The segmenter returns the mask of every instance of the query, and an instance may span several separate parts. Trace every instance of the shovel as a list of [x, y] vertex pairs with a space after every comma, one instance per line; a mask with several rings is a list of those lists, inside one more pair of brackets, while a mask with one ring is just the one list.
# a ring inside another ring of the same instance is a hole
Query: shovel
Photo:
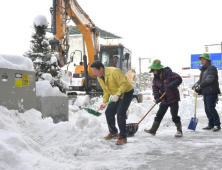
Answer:
[[[85, 110], [89, 113], [94, 115], [98, 117], [99, 115], [100, 117], [101, 113], [97, 112], [103, 108], [101, 108], [99, 109], [95, 111], [95, 110], [88, 108], [82, 108]], [[112, 101], [110, 101], [106, 103], [103, 107], [104, 108], [110, 103], [114, 102]]]
[[198, 119], [196, 117], [196, 108], [197, 96], [197, 92], [196, 94], [195, 89], [194, 87], [195, 101], [194, 113], [194, 117], [192, 117], [189, 126], [188, 124], [188, 129], [193, 130], [195, 131], [198, 121]]
[[[141, 122], [148, 114], [154, 107], [156, 104], [156, 102], [152, 107], [146, 114], [134, 127], [135, 130], [137, 128], [138, 131], [138, 126]], [[164, 96], [166, 93], [165, 91], [164, 93], [159, 99], [161, 100]]]
[[[103, 108], [101, 108], [99, 109], [95, 111], [95, 110], [88, 108], [82, 108], [85, 110], [89, 113], [94, 115], [98, 117], [99, 116], [103, 113], [97, 112]], [[109, 103], [108, 101], [103, 107], [107, 106]]]
[[[137, 131], [138, 130], [138, 126], [136, 127], [135, 128], [136, 123], [128, 123], [130, 124], [126, 124], [126, 129], [127, 137], [133, 136]], [[94, 115], [98, 117], [102, 114], [101, 113], [97, 111], [102, 110], [100, 109], [96, 110], [96, 111], [92, 109], [88, 108], [82, 108], [85, 110], [89, 113]], [[108, 101], [104, 106], [104, 107], [108, 105], [109, 103]]]

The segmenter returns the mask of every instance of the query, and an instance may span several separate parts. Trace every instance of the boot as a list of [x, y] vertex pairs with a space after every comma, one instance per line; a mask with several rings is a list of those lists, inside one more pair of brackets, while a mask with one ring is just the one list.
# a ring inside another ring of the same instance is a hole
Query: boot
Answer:
[[154, 136], [155, 136], [157, 130], [158, 130], [160, 123], [161, 122], [154, 121], [153, 125], [152, 125], [151, 129], [147, 130], [148, 129], [144, 129], [144, 131]]
[[183, 135], [182, 130], [182, 126], [180, 121], [179, 123], [175, 123], [175, 124], [177, 128], [177, 134], [176, 132], [175, 137], [182, 137]]
[[212, 126], [212, 127], [208, 125], [209, 126], [207, 126], [201, 129], [206, 130], [211, 130], [215, 127]]
[[221, 127], [219, 126], [213, 126], [215, 127], [211, 130], [214, 132], [218, 132], [217, 131], [221, 130]]
[[125, 138], [119, 137], [116, 143], [116, 145], [123, 145], [123, 144], [127, 143], [127, 138]]
[[113, 139], [117, 139], [119, 136], [119, 134], [113, 134], [115, 135], [110, 134], [108, 135], [105, 137], [103, 137], [107, 140]]

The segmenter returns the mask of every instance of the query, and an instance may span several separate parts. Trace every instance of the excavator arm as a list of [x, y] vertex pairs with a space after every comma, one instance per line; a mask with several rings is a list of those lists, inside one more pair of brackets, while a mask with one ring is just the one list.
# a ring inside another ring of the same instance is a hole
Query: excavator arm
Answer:
[[[58, 59], [61, 67], [68, 63], [67, 62], [69, 47], [69, 39], [68, 41], [69, 33], [69, 29], [67, 25], [70, 20], [72, 20], [81, 32], [83, 36], [86, 46], [88, 54], [88, 60], [89, 66], [95, 59], [97, 60], [98, 59], [97, 54], [98, 56], [98, 34], [96, 30], [95, 24], [93, 22], [80, 6], [77, 1], [78, 0], [53, 0], [53, 7], [51, 8], [52, 18], [52, 32], [54, 36], [50, 43], [53, 50], [58, 52], [57, 60]], [[90, 68], [88, 71], [89, 75], [93, 77], [93, 73]], [[79, 67], [83, 68], [83, 64]]]

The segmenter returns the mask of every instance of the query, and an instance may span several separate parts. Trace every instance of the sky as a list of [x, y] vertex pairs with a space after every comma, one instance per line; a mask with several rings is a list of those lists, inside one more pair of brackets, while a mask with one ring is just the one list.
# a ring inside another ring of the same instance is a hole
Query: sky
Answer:
[[[133, 55], [134, 67], [139, 68], [138, 57], [144, 58], [160, 59], [163, 65], [171, 67], [176, 72], [182, 72], [182, 67], [190, 67], [190, 54], [200, 54], [205, 52], [205, 45], [216, 44], [220, 44], [222, 37], [222, 27], [221, 18], [222, 14], [220, 0], [181, 0], [183, 1], [171, 0], [168, 1], [162, 0], [153, 1], [149, 0], [144, 1], [122, 0], [114, 0], [110, 1], [98, 0], [82, 0], [78, 2], [82, 8], [90, 17], [97, 26], [105, 30], [120, 36], [124, 38], [119, 42], [132, 49]], [[0, 12], [2, 26], [0, 34], [1, 39], [0, 44], [0, 54], [11, 54], [22, 55], [25, 51], [29, 49], [30, 43], [31, 32], [33, 32], [32, 26], [34, 18], [40, 14], [45, 15], [50, 23], [51, 19], [49, 9], [52, 5], [52, 0], [41, 0], [37, 1], [31, 0], [27, 0], [19, 1], [14, 0], [10, 1], [4, 1], [2, 5], [9, 8], [3, 8]], [[142, 71], [148, 71], [147, 67], [151, 65], [147, 60], [143, 60], [142, 65]], [[220, 46], [214, 46], [209, 48], [209, 52], [220, 52]]]

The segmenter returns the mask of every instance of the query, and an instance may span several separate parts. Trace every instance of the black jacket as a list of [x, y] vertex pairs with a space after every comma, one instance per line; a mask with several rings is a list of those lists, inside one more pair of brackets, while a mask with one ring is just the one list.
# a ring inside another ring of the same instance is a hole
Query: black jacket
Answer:
[[216, 67], [211, 64], [211, 60], [209, 63], [204, 66], [202, 66], [199, 70], [201, 71], [200, 76], [200, 78], [198, 82], [196, 83], [200, 84], [200, 86], [202, 89], [202, 95], [215, 94], [220, 94], [219, 84], [218, 79], [218, 72]]

